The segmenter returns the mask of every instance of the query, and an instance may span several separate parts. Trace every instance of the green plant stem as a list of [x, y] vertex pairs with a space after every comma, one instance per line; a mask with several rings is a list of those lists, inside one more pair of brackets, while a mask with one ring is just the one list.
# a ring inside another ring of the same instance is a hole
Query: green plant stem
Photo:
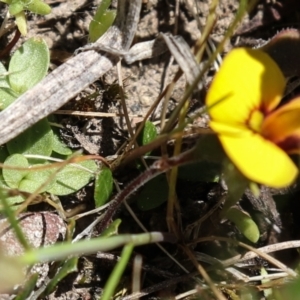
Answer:
[[202, 59], [203, 55], [204, 52], [207, 45], [206, 41], [207, 41], [211, 32], [216, 21], [216, 9], [219, 2], [218, 0], [213, 0], [210, 5], [209, 14], [206, 20], [206, 24], [203, 30], [202, 31], [201, 36], [199, 39], [196, 43], [195, 48], [195, 57], [198, 63], [200, 63]]
[[124, 247], [122, 251], [120, 259], [114, 268], [108, 280], [105, 285], [103, 294], [101, 298], [101, 300], [110, 300], [116, 288], [119, 283], [123, 273], [127, 265], [131, 255], [134, 248], [134, 243], [130, 243]]
[[[176, 191], [176, 187], [178, 171], [178, 166], [175, 166], [170, 170], [169, 175], [169, 193], [168, 197], [167, 216], [167, 222], [169, 230], [169, 231], [177, 234], [177, 236], [179, 235], [179, 231], [178, 227], [182, 226], [181, 225], [180, 210], [177, 197]], [[181, 126], [184, 122], [188, 111], [189, 101], [186, 101], [180, 113], [179, 120], [179, 126]], [[174, 151], [173, 155], [177, 157], [180, 153], [182, 148], [182, 136], [180, 136], [176, 139]], [[177, 221], [178, 225], [176, 225], [174, 218], [174, 207], [177, 214]]]
[[101, 237], [89, 240], [80, 241], [72, 244], [66, 243], [57, 244], [51, 247], [36, 249], [32, 249], [24, 253], [24, 255], [19, 258], [21, 262], [27, 265], [30, 264], [34, 264], [40, 262], [45, 262], [62, 260], [71, 255], [80, 255], [83, 253], [86, 255], [94, 253], [98, 251], [109, 251], [127, 244], [131, 243], [135, 246], [143, 245], [151, 243], [156, 243], [164, 241], [169, 242], [175, 242], [176, 240], [173, 235], [156, 232], [151, 233], [135, 234], [127, 234], [109, 237]]

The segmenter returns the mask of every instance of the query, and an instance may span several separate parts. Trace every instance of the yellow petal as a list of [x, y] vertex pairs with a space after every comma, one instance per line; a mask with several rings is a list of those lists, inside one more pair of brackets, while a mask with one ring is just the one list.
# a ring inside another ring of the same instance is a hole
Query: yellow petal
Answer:
[[288, 186], [294, 181], [298, 173], [298, 171], [295, 165], [287, 154], [283, 150], [264, 138], [258, 134], [256, 134], [249, 130], [250, 131], [244, 133], [242, 138], [228, 135], [220, 135], [219, 137], [225, 151], [228, 156], [236, 166], [246, 177], [255, 182], [277, 188]]
[[263, 123], [261, 131], [262, 135], [276, 143], [277, 143], [291, 136], [300, 135], [300, 98], [297, 98], [284, 105], [269, 115], [265, 119]]
[[261, 109], [267, 113], [276, 107], [280, 101], [285, 87], [285, 80], [277, 64], [265, 53], [259, 50], [255, 50], [244, 48], [239, 48], [232, 51], [226, 56], [222, 65], [219, 71], [216, 75], [209, 89], [206, 100], [206, 104], [213, 120], [229, 123], [246, 123], [252, 111], [256, 109]]
[[215, 121], [211, 120], [209, 125], [212, 130], [220, 135], [226, 135], [238, 138], [242, 138], [245, 133], [248, 134], [248, 128], [244, 125], [238, 125], [232, 124], [222, 123]]

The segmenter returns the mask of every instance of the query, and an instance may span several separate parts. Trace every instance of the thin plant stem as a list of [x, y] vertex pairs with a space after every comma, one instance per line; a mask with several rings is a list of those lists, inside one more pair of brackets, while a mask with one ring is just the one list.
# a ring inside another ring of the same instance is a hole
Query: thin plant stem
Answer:
[[128, 184], [125, 188], [112, 199], [108, 208], [103, 218], [99, 224], [98, 229], [101, 233], [108, 226], [111, 221], [114, 214], [120, 205], [126, 200], [140, 187], [150, 180], [162, 173], [166, 171], [170, 166], [163, 166], [163, 167], [158, 164], [159, 160], [151, 166], [145, 171]]
[[[249, 6], [247, 0], [241, 0], [237, 13], [235, 18], [229, 27], [222, 40], [218, 45], [216, 49], [209, 58], [207, 62], [204, 67], [191, 85], [189, 86], [181, 100], [174, 111], [170, 117], [168, 122], [164, 128], [161, 133], [165, 133], [170, 131], [187, 99], [191, 96], [193, 92], [197, 87], [198, 84], [211, 65], [215, 60], [218, 54], [223, 50], [224, 46], [227, 41], [232, 35], [235, 28], [244, 15], [247, 10]], [[251, 1], [251, 3], [255, 1]]]
[[101, 299], [102, 300], [110, 300], [113, 295], [116, 288], [119, 283], [123, 273], [126, 268], [127, 265], [131, 255], [134, 248], [134, 244], [130, 243], [123, 247], [120, 259], [117, 263], [109, 277], [105, 285]]
[[[297, 273], [283, 264], [279, 261], [265, 252], [263, 252], [268, 247], [262, 247], [261, 249], [257, 249], [251, 246], [246, 244], [229, 238], [216, 236], [210, 236], [208, 237], [200, 238], [192, 242], [195, 244], [202, 242], [213, 241], [219, 240], [217, 241], [223, 241], [237, 245], [242, 247], [255, 253], [257, 255], [252, 255], [252, 256], [245, 254], [247, 255], [247, 259], [250, 259], [254, 257], [259, 256], [266, 260], [288, 274], [292, 277], [296, 277]], [[234, 264], [238, 262], [243, 261], [243, 257], [244, 256], [240, 255], [239, 256], [222, 261], [221, 262], [224, 267]]]
[[121, 204], [126, 200], [139, 188], [147, 182], [154, 178], [160, 174], [165, 172], [176, 166], [192, 162], [194, 157], [194, 152], [193, 150], [187, 151], [182, 154], [175, 157], [169, 158], [163, 158], [157, 161], [141, 174], [130, 182], [125, 188], [112, 199], [108, 208], [103, 218], [99, 224], [98, 230], [101, 232], [108, 226], [111, 221], [114, 214]]
[[185, 252], [191, 260], [194, 265], [197, 269], [203, 278], [209, 286], [214, 294], [218, 300], [226, 300], [226, 299], [223, 295], [217, 288], [214, 283], [209, 276], [201, 264], [197, 261], [195, 257], [191, 251], [188, 247], [183, 247], [183, 248]]
[[134, 136], [133, 129], [132, 129], [129, 117], [126, 103], [125, 98], [123, 83], [122, 76], [121, 62], [119, 61], [117, 64], [117, 69], [119, 89], [119, 92], [121, 100], [122, 107], [124, 114], [124, 118], [125, 116], [126, 123], [130, 137], [132, 137]]
[[[179, 206], [176, 191], [176, 187], [178, 171], [178, 166], [176, 166], [170, 170], [169, 183], [169, 190], [167, 210], [167, 221], [168, 227], [171, 232], [176, 233], [179, 238], [179, 230], [178, 225], [176, 225], [174, 218], [174, 209], [178, 212], [177, 217], [177, 222], [179, 223], [179, 227], [181, 227], [180, 209]], [[189, 105], [189, 101], [186, 101], [186, 102], [182, 109], [180, 113], [179, 122], [179, 127], [183, 123], [184, 123], [188, 109]], [[173, 156], [177, 156], [181, 153], [182, 143], [182, 136], [180, 136], [176, 139], [175, 143], [174, 154]]]

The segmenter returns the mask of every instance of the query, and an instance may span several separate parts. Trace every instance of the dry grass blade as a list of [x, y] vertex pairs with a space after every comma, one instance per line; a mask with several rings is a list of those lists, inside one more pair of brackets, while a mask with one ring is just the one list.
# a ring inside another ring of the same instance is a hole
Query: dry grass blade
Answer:
[[[111, 69], [119, 60], [118, 56], [106, 53], [99, 53], [93, 50], [88, 51], [84, 51], [72, 58], [49, 74], [48, 76], [33, 88], [21, 96], [11, 105], [5, 110], [0, 113], [0, 117], [2, 121], [2, 126], [0, 130], [0, 145], [4, 144], [37, 122], [58, 109], [94, 81]], [[123, 0], [118, 2], [118, 10], [116, 19], [114, 25], [93, 45], [96, 47], [108, 47], [123, 51], [128, 51], [134, 36], [139, 18], [141, 6], [141, 0]]]

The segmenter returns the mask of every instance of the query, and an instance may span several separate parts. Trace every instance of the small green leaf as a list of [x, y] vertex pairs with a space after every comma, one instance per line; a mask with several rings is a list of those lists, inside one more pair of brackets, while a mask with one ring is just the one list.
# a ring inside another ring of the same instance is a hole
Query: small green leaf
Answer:
[[71, 149], [62, 141], [59, 135], [59, 133], [57, 129], [53, 127], [52, 126], [53, 132], [53, 151], [61, 155], [68, 156], [72, 154], [73, 153]]
[[[18, 188], [22, 191], [32, 193], [39, 189], [39, 192], [43, 192], [47, 190], [53, 186], [54, 184], [53, 180], [49, 182], [49, 178], [52, 174], [53, 173], [53, 169], [49, 169], [45, 168], [44, 170], [33, 171], [29, 171], [28, 173], [21, 181]], [[44, 189], [40, 189], [41, 186], [46, 183], [47, 181], [47, 185], [42, 188]], [[42, 166], [44, 165], [37, 164], [32, 166], [36, 167], [38, 166]]]
[[26, 17], [24, 11], [22, 11], [20, 12], [16, 14], [15, 13], [16, 23], [18, 28], [20, 32], [23, 36], [26, 36], [27, 34], [27, 24]]
[[10, 104], [16, 100], [19, 95], [14, 92], [10, 87], [7, 73], [8, 73], [4, 65], [0, 62], [0, 110], [2, 110], [9, 106]]
[[164, 174], [162, 174], [148, 182], [142, 190], [140, 194], [138, 195], [137, 204], [140, 210], [145, 211], [153, 209], [159, 206], [168, 200], [168, 192], [169, 188], [168, 185], [166, 178]]
[[[6, 183], [4, 179], [2, 174], [0, 174], [0, 189], [1, 189], [3, 194], [6, 196], [6, 200], [9, 206], [10, 205], [12, 209], [13, 210], [14, 210], [18, 208], [17, 204], [24, 202], [24, 198], [21, 196], [20, 195], [16, 196], [10, 196], [6, 195], [6, 191], [10, 189], [8, 185]], [[5, 209], [1, 206], [3, 205], [0, 205], [0, 211], [5, 214], [5, 212], [2, 212], [2, 209]]]
[[12, 89], [4, 87], [1, 87], [0, 90], [0, 110], [4, 110], [6, 108], [15, 101], [18, 97], [18, 96]]
[[157, 131], [155, 126], [152, 122], [148, 121], [146, 121], [143, 129], [139, 135], [137, 139], [138, 143], [141, 145], [145, 145], [149, 143], [154, 140], [157, 136]]
[[10, 154], [18, 153], [23, 154], [32, 154], [48, 156], [52, 153], [53, 143], [53, 133], [47, 119], [43, 119], [12, 140], [7, 143], [7, 147]]
[[[20, 204], [24, 202], [25, 198], [21, 197], [23, 196], [18, 195], [18, 196], [7, 197], [6, 200], [8, 204], [9, 205], [10, 205], [12, 210], [17, 210], [20, 206]], [[5, 213], [5, 210], [4, 212], [3, 208], [1, 204], [0, 209], [1, 213]]]
[[[53, 173], [53, 169], [48, 169], [46, 168], [43, 170], [30, 171], [30, 169], [26, 170], [18, 170], [8, 169], [4, 168], [2, 172], [3, 172], [3, 177], [6, 185], [7, 185], [11, 188], [16, 188], [22, 191], [29, 192], [31, 193], [37, 190], [43, 184], [48, 180], [50, 175]], [[9, 166], [13, 166], [25, 168], [28, 168], [29, 166], [28, 160], [24, 156], [20, 154], [15, 154], [10, 156], [5, 160], [4, 165]], [[48, 189], [53, 185], [49, 181], [49, 184], [40, 191], [42, 192]], [[39, 165], [33, 165], [36, 166], [41, 166]]]
[[59, 129], [59, 125], [58, 125], [60, 121], [59, 118], [54, 115], [51, 115], [47, 117], [47, 118], [51, 126], [53, 133], [53, 151], [58, 154], [62, 156], [69, 156], [73, 154], [73, 151], [65, 144], [61, 138], [60, 130]]
[[244, 177], [232, 162], [227, 158], [223, 160], [223, 175], [225, 179], [226, 177], [226, 184], [228, 188], [227, 196], [224, 204], [222, 213], [220, 214], [226, 214], [226, 213], [229, 208], [234, 206], [241, 198], [246, 189], [249, 185], [249, 183], [248, 179]]
[[46, 288], [42, 295], [40, 297], [45, 299], [47, 295], [51, 293], [55, 288], [57, 288], [58, 283], [62, 280], [69, 274], [77, 271], [77, 269], [78, 257], [71, 257], [64, 261], [62, 266], [58, 269], [56, 274], [54, 275], [48, 283]]
[[245, 237], [252, 242], [255, 243], [258, 241], [260, 234], [259, 230], [256, 224], [249, 215], [248, 215], [235, 207], [230, 207], [226, 212], [225, 216], [236, 225], [236, 226]]
[[24, 3], [22, 1], [18, 0], [13, 0], [9, 6], [9, 12], [11, 15], [15, 15], [19, 13], [24, 10]]
[[10, 85], [13, 90], [21, 95], [23, 93], [35, 85], [44, 78], [47, 72], [49, 65], [49, 51], [46, 43], [43, 39], [39, 38], [31, 38], [22, 45], [14, 54], [11, 59], [9, 66], [9, 74], [8, 76]]
[[94, 177], [94, 173], [97, 169], [97, 164], [93, 161], [84, 161], [84, 162], [77, 164], [90, 170], [91, 172], [81, 169], [72, 165], [68, 165], [56, 175], [56, 181], [53, 186], [46, 191], [55, 195], [67, 195], [73, 193], [77, 191], [89, 183]]
[[45, 15], [50, 13], [51, 11], [51, 7], [47, 4], [42, 1], [38, 0], [30, 0], [26, 6], [25, 4], [25, 9], [26, 9], [36, 14]]
[[120, 220], [122, 219], [117, 219], [115, 220], [102, 232], [100, 236], [103, 237], [108, 237], [113, 236], [118, 234], [118, 229], [122, 221]]
[[111, 170], [108, 168], [103, 168], [99, 174], [97, 176], [95, 183], [95, 189], [94, 193], [95, 205], [97, 207], [99, 207], [103, 205], [108, 201], [113, 189], [113, 178]]
[[116, 12], [112, 10], [108, 10], [108, 8], [111, 2], [111, 0], [102, 0], [98, 8], [94, 17], [89, 26], [89, 38], [90, 42], [94, 42], [100, 38], [107, 30], [112, 24], [115, 18], [116, 14]]
[[[19, 170], [9, 169], [3, 168], [2, 172], [6, 185], [7, 185], [11, 188], [18, 188], [20, 183], [24, 177], [28, 174], [28, 170]], [[29, 166], [27, 159], [22, 155], [20, 154], [14, 154], [10, 156], [5, 160], [4, 165], [9, 166], [14, 166], [20, 168], [28, 168]]]

